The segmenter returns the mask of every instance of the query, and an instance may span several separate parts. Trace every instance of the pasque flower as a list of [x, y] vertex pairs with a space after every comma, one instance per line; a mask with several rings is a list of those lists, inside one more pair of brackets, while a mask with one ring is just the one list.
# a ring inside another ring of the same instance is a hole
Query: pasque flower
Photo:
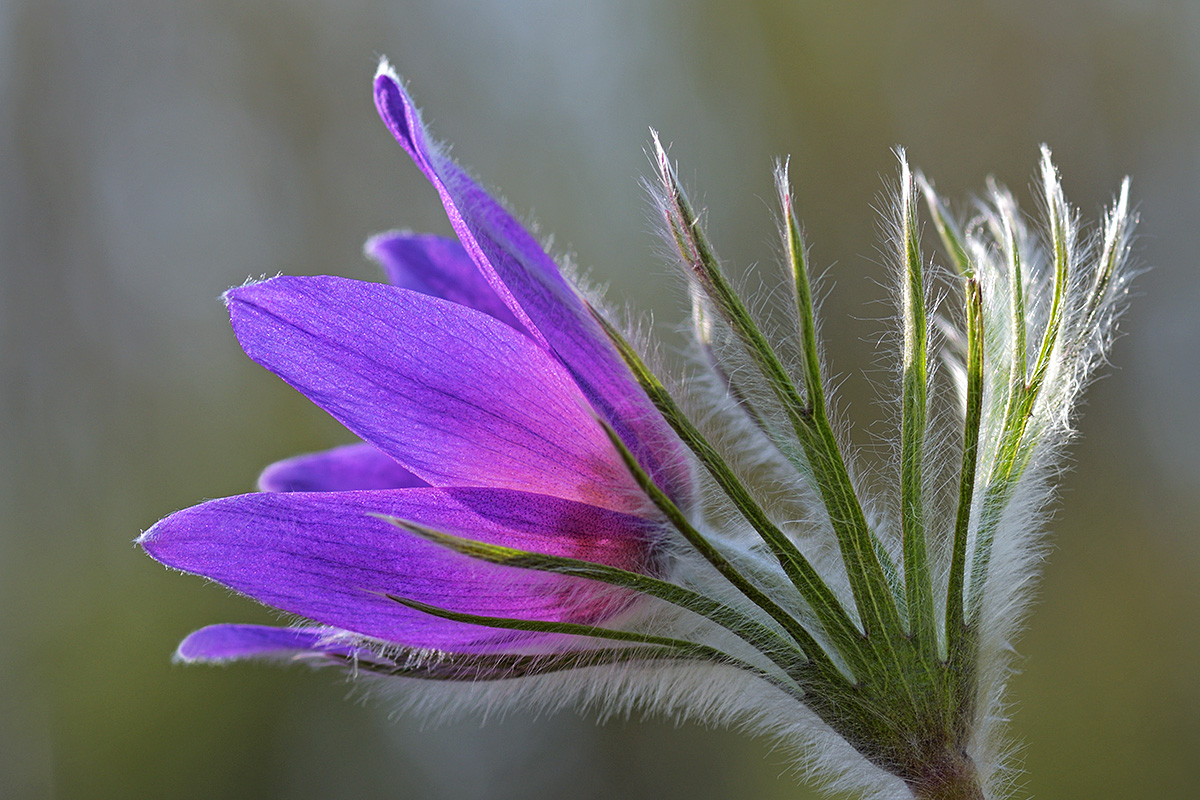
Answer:
[[[401, 83], [384, 63], [375, 81], [376, 104], [385, 124], [439, 193], [458, 240], [390, 232], [367, 243], [392, 285], [325, 277], [280, 277], [232, 289], [225, 295], [235, 333], [246, 353], [335, 417], [363, 441], [274, 464], [262, 474], [259, 493], [211, 501], [169, 516], [144, 533], [139, 544], [160, 562], [210, 579], [308, 622], [300, 626], [214, 625], [191, 634], [178, 648], [180, 660], [212, 662], [254, 657], [295, 658], [393, 678], [411, 705], [430, 711], [510, 704], [584, 704], [612, 714], [638, 708], [749, 728], [777, 738], [829, 784], [883, 797], [978, 798], [1003, 794], [1002, 694], [1011, 646], [1040, 554], [1041, 525], [1077, 395], [1106, 350], [1126, 292], [1131, 228], [1127, 182], [1099, 232], [1085, 237], [1043, 149], [1044, 231], [1032, 230], [1007, 192], [995, 186], [963, 225], [903, 159], [892, 230], [898, 312], [896, 456], [881, 473], [896, 487], [891, 496], [871, 497], [835, 431], [820, 358], [805, 249], [783, 166], [777, 170], [785, 259], [794, 290], [795, 329], [778, 341], [759, 327], [723, 271], [656, 137], [657, 209], [692, 291], [695, 348], [687, 376], [668, 390], [643, 351], [569, 281], [526, 229], [433, 143]], [[917, 195], [922, 193], [945, 252], [946, 269], [936, 269], [920, 253]]]

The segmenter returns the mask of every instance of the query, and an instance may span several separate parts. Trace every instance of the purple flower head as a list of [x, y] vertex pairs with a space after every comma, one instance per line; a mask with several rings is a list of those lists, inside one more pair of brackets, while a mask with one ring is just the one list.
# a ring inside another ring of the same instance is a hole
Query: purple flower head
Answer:
[[[535, 239], [503, 207], [432, 144], [407, 93], [385, 65], [375, 80], [376, 105], [389, 129], [437, 189], [460, 241], [394, 232], [372, 238], [366, 248], [392, 282], [391, 286], [330, 277], [281, 277], [232, 289], [225, 295], [235, 333], [246, 353], [323, 408], [364, 441], [274, 464], [262, 474], [259, 493], [215, 500], [171, 515], [144, 533], [139, 542], [151, 556], [169, 566], [209, 578], [271, 606], [324, 625], [294, 630], [223, 624], [198, 631], [180, 645], [178, 658], [201, 662], [297, 653], [342, 658], [375, 652], [444, 651], [444, 656], [533, 648], [541, 653], [570, 651], [580, 638], [538, 630], [499, 629], [463, 621], [461, 615], [596, 626], [628, 609], [632, 593], [577, 576], [485, 563], [427, 540], [396, 524], [398, 520], [506, 548], [602, 565], [645, 576], [660, 573], [662, 524], [608, 436], [611, 430], [669, 496], [686, 506], [692, 490], [685, 453], [584, 302]], [[451, 620], [416, 608], [424, 605], [461, 616]]]
[[[278, 277], [226, 293], [233, 330], [246, 353], [342, 422], [361, 442], [273, 464], [260, 477], [261, 492], [207, 502], [162, 519], [138, 540], [150, 556], [306, 620], [300, 628], [221, 624], [196, 631], [178, 646], [180, 660], [297, 659], [425, 682], [405, 697], [425, 710], [577, 702], [611, 713], [638, 708], [755, 730], [778, 738], [835, 788], [856, 788], [872, 796], [981, 800], [1001, 793], [1005, 745], [1000, 734], [1011, 642], [1041, 556], [1040, 529], [1078, 393], [1104, 357], [1131, 278], [1126, 265], [1133, 222], [1126, 183], [1097, 235], [1087, 236], [1064, 197], [1048, 149], [1042, 155], [1043, 230], [1034, 231], [1006, 191], [995, 186], [972, 220], [960, 222], [900, 155], [900, 183], [889, 249], [897, 280], [895, 460], [875, 475], [896, 484], [886, 493], [859, 479], [853, 452], [841, 439], [822, 365], [807, 255], [783, 164], [777, 172], [785, 266], [793, 289], [793, 329], [774, 341], [729, 282], [659, 142], [657, 210], [693, 298], [694, 357], [675, 393], [667, 389], [621, 332], [576, 291], [529, 232], [432, 142], [403, 86], [384, 63], [375, 79], [375, 103], [387, 127], [440, 195], [458, 240], [388, 232], [366, 243], [392, 285], [325, 277]], [[950, 269], [934, 269], [921, 253], [917, 197], [923, 192]]]

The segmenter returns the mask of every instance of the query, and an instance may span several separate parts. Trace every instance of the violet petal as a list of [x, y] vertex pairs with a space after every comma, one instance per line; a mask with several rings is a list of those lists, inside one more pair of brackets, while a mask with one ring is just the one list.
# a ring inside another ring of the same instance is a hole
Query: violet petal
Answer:
[[339, 491], [406, 488], [424, 486], [428, 484], [404, 468], [394, 459], [370, 444], [356, 443], [320, 452], [301, 455], [276, 462], [265, 469], [260, 476], [258, 483], [260, 490], [274, 492], [317, 491]]
[[413, 103], [386, 64], [375, 77], [375, 104], [385, 124], [438, 191], [455, 232], [488, 281], [533, 337], [544, 344], [563, 363], [597, 413], [614, 428], [651, 475], [677, 503], [688, 503], [691, 493], [689, 471], [681, 444], [642, 391], [574, 289], [564, 280], [557, 267], [529, 232], [456, 164], [432, 145]]
[[483, 563], [423, 540], [374, 515], [390, 515], [486, 542], [644, 571], [650, 568], [656, 526], [641, 518], [546, 496], [505, 490], [432, 488], [334, 493], [258, 493], [215, 500], [177, 512], [153, 526], [138, 541], [148, 554], [166, 565], [209, 578], [268, 605], [359, 634], [406, 646], [474, 650], [545, 639], [545, 634], [504, 631], [441, 619], [408, 608], [386, 597], [391, 594], [470, 614], [597, 624], [626, 606], [631, 597], [603, 584], [566, 576]]
[[523, 328], [512, 312], [497, 295], [461, 244], [455, 240], [433, 235], [419, 235], [391, 232], [373, 236], [365, 245], [365, 252], [379, 264], [392, 285], [441, 298], [477, 309], [523, 332]]
[[231, 290], [226, 296], [235, 333], [249, 356], [288, 382], [366, 441], [372, 443], [432, 486], [483, 486], [518, 489], [625, 510], [640, 502], [632, 481], [565, 370], [526, 336], [482, 313], [448, 301], [381, 284], [326, 277], [281, 277]]
[[185, 662], [220, 662], [251, 658], [286, 658], [309, 654], [314, 655], [334, 654], [338, 656], [375, 658], [368, 650], [331, 640], [329, 629], [315, 627], [293, 628], [240, 624], [216, 624], [193, 632], [180, 643], [176, 653], [176, 659]]

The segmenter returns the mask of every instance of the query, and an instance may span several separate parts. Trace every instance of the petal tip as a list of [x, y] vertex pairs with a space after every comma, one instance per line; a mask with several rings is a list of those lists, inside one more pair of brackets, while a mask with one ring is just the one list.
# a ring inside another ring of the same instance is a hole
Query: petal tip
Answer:
[[175, 561], [175, 547], [178, 543], [177, 537], [172, 536], [173, 530], [172, 520], [181, 512], [177, 512], [159, 521], [146, 530], [135, 540], [134, 544], [142, 549], [145, 554], [167, 568], [175, 570], [182, 569]]
[[221, 664], [257, 659], [284, 661], [306, 661], [314, 665], [335, 663], [338, 657], [368, 660], [373, 658], [372, 652], [364, 647], [361, 639], [336, 629], [321, 627], [297, 627], [289, 628], [251, 624], [223, 623], [204, 627], [191, 633], [181, 641], [172, 657], [173, 663], [190, 664], [198, 663]]
[[161, 519], [140, 535], [135, 542], [146, 554], [168, 568], [201, 575], [201, 564], [196, 561], [198, 549], [203, 549], [205, 531], [196, 527], [197, 516], [202, 516], [210, 511], [212, 506], [224, 504], [222, 500], [216, 500], [179, 510]]
[[163, 521], [161, 520], [144, 531], [134, 540], [134, 544], [139, 547], [151, 557], [155, 557], [153, 549], [158, 531]]
[[272, 277], [261, 276], [257, 278], [249, 277], [240, 285], [229, 289], [222, 293], [221, 299], [228, 309], [234, 303], [242, 300], [244, 295], [251, 291], [256, 287], [277, 281], [285, 277], [281, 274], [277, 274]]
[[202, 663], [206, 661], [205, 657], [193, 653], [187, 648], [188, 640], [184, 639], [177, 647], [171, 657], [171, 662], [177, 664], [187, 664]]
[[417, 109], [405, 89], [401, 80], [386, 61], [382, 61], [374, 79], [374, 95], [376, 108], [386, 126], [398, 142], [423, 169], [428, 170], [427, 144]]
[[192, 632], [179, 643], [171, 658], [172, 663], [182, 664], [221, 663], [236, 660], [239, 656], [236, 650], [229, 651], [229, 631], [237, 631], [247, 626], [241, 626], [225, 624], [207, 626]]
[[412, 237], [416, 235], [409, 229], [396, 229], [372, 235], [364, 242], [363, 253], [365, 257], [377, 263], [381, 263], [386, 254], [386, 244], [400, 237]]
[[375, 76], [376, 82], [381, 78], [386, 78], [396, 83], [400, 83], [399, 77], [386, 56], [381, 56], [379, 62]]
[[413, 105], [401, 79], [385, 60], [381, 63], [374, 79], [374, 86], [377, 106], [386, 119], [395, 118], [404, 119], [406, 113], [412, 110]]
[[260, 492], [270, 493], [287, 491], [290, 485], [283, 477], [285, 469], [280, 461], [267, 466], [260, 474], [256, 483], [256, 489]]

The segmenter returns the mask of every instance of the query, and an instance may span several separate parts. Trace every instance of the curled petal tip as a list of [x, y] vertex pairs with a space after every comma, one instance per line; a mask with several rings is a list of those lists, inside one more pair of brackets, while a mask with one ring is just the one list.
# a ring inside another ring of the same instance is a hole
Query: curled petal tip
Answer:
[[375, 76], [376, 81], [382, 77], [389, 78], [398, 83], [400, 79], [385, 55], [381, 56], [379, 62]]
[[398, 76], [384, 62], [377, 73], [374, 83], [374, 97], [377, 110], [388, 129], [419, 166], [428, 173], [432, 169], [425, 152], [429, 145], [425, 140], [418, 111], [405, 90]]

